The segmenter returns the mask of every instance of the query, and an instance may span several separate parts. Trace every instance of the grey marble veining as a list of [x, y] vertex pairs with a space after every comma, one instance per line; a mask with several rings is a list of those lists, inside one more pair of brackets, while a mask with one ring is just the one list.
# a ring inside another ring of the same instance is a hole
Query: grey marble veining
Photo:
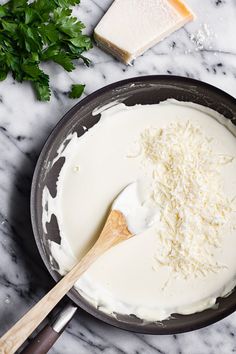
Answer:
[[[44, 267], [36, 249], [30, 225], [29, 200], [31, 181], [35, 164], [42, 145], [47, 136], [64, 113], [78, 101], [69, 100], [65, 94], [73, 82], [84, 82], [86, 85], [85, 96], [99, 88], [114, 81], [136, 76], [154, 74], [167, 74], [191, 77], [205, 81], [221, 88], [236, 97], [236, 0], [185, 0], [196, 12], [197, 19], [169, 37], [136, 60], [135, 65], [127, 67], [95, 47], [87, 54], [92, 61], [91, 68], [86, 68], [80, 62], [72, 73], [65, 73], [57, 66], [45, 65], [45, 70], [51, 74], [52, 99], [50, 103], [41, 103], [36, 101], [29, 83], [18, 84], [9, 76], [7, 80], [0, 83], [0, 254], [0, 335], [4, 332], [52, 286], [53, 282]], [[227, 354], [236, 352], [236, 313], [216, 324], [191, 333], [171, 336], [158, 336], [138, 335], [119, 330], [100, 322], [82, 311], [78, 311], [63, 335], [50, 352], [52, 354], [96, 354], [100, 353], [113, 354], [150, 354], [154, 353], [167, 354]], [[80, 6], [74, 11], [79, 18], [86, 23], [89, 34], [112, 0], [82, 0]]]

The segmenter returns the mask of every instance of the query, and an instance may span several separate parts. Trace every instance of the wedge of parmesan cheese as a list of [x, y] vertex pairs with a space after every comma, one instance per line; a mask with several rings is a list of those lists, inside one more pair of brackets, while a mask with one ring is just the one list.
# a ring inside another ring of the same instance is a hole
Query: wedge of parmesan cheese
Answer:
[[182, 1], [178, 0], [115, 0], [107, 12], [103, 17], [95, 29], [94, 34], [95, 39], [99, 46], [128, 65], [137, 57], [172, 33], [180, 28], [189, 21], [193, 19], [193, 14]]

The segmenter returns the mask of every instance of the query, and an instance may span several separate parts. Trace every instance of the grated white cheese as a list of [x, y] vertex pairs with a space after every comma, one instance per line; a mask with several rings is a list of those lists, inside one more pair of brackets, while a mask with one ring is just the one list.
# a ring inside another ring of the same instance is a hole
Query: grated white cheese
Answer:
[[208, 24], [204, 23], [206, 24], [202, 24], [200, 28], [194, 33], [190, 34], [190, 39], [192, 43], [195, 47], [195, 51], [200, 51], [204, 49], [212, 49], [212, 44], [214, 40], [217, 36], [216, 35], [213, 31]]
[[164, 129], [148, 129], [141, 133], [140, 144], [144, 163], [151, 165], [152, 175], [152, 186], [151, 199], [161, 208], [161, 229], [157, 231], [158, 243], [155, 259], [157, 267], [164, 266], [170, 267], [177, 276], [190, 277], [204, 276], [211, 272], [217, 272], [224, 266], [217, 263], [212, 252], [221, 246], [221, 242], [223, 227], [228, 221], [232, 211], [232, 204], [224, 194], [222, 184], [220, 171], [224, 164], [231, 163], [235, 157], [214, 154], [210, 145], [211, 140], [206, 137], [199, 127], [193, 125], [189, 123], [183, 124], [174, 122]]

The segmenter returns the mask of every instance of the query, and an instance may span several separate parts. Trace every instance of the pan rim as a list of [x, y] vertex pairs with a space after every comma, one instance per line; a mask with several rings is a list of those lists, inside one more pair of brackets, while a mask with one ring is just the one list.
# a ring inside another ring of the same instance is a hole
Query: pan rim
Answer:
[[[115, 82], [105, 86], [95, 91], [80, 101], [69, 110], [59, 121], [55, 126], [43, 145], [37, 161], [33, 176], [31, 188], [30, 207], [32, 228], [36, 244], [42, 259], [49, 273], [56, 282], [60, 279], [53, 270], [46, 258], [44, 249], [37, 225], [37, 221], [36, 204], [38, 183], [40, 179], [40, 173], [42, 166], [51, 144], [68, 120], [72, 119], [74, 115], [82, 106], [87, 105], [92, 101], [110, 90], [116, 89], [122, 86], [136, 83], [149, 84], [153, 81], [170, 81], [171, 84], [179, 84], [183, 83], [202, 87], [211, 92], [217, 93], [233, 103], [236, 104], [236, 100], [234, 97], [218, 88], [205, 82], [180, 76], [164, 75], [148, 75], [144, 76], [131, 78]], [[163, 327], [152, 324], [134, 323], [122, 321], [111, 315], [107, 315], [87, 302], [85, 299], [79, 300], [71, 291], [66, 295], [80, 307], [91, 315], [100, 320], [115, 327], [133, 332], [147, 334], [163, 334], [167, 335], [187, 332], [199, 329], [214, 323], [233, 313], [236, 309], [236, 303], [221, 311], [211, 310], [215, 312], [208, 318], [201, 321], [201, 312], [199, 312], [199, 320], [195, 322], [192, 326], [184, 324], [176, 324], [175, 328], [168, 329], [168, 325]]]

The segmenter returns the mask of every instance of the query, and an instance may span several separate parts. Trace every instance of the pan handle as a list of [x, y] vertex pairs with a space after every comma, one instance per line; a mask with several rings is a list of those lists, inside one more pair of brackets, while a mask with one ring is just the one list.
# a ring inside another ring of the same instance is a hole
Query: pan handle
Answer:
[[77, 309], [77, 306], [72, 304], [73, 303], [68, 303], [56, 316], [51, 323], [47, 324], [30, 342], [23, 350], [20, 354], [46, 354], [57, 340], [63, 332], [67, 325], [69, 323]]

